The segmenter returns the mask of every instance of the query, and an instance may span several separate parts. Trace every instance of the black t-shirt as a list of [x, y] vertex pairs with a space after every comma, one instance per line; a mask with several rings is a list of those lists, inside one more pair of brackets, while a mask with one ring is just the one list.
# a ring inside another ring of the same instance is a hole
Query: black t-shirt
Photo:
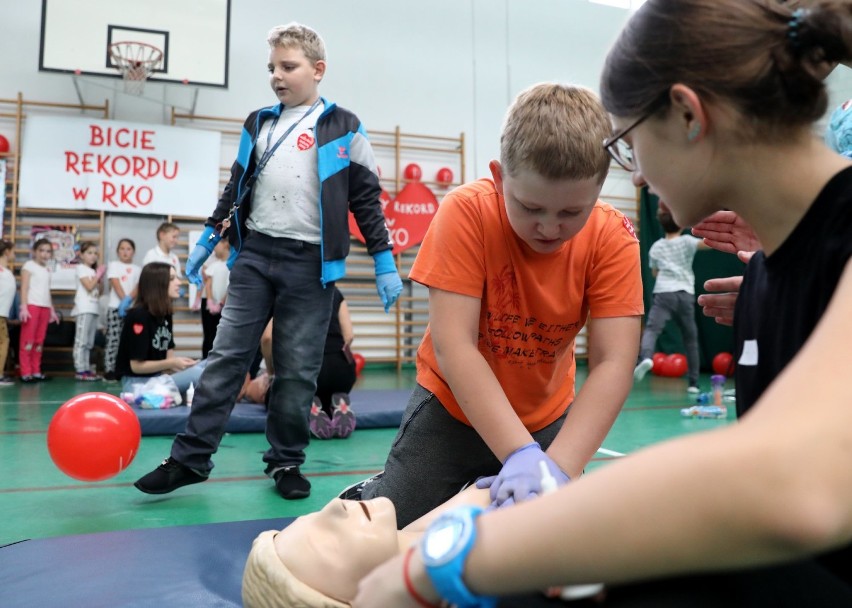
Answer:
[[124, 376], [154, 376], [160, 373], [144, 374], [138, 374], [133, 372], [130, 365], [131, 360], [146, 361], [153, 360], [157, 361], [166, 359], [169, 350], [174, 349], [172, 316], [168, 315], [163, 318], [158, 318], [152, 315], [147, 309], [137, 307], [129, 310], [124, 320], [116, 361], [116, 375], [120, 378]]
[[852, 255], [852, 167], [840, 172], [829, 181], [795, 229], [776, 251], [768, 258], [761, 252], [755, 254], [747, 267], [735, 310], [737, 414], [741, 415], [750, 408], [804, 345], [827, 308], [842, 274]]
[[[768, 258], [761, 252], [755, 254], [747, 267], [735, 309], [737, 415], [741, 416], [753, 405], [798, 352], [810, 336], [833, 296], [841, 276], [852, 258], [852, 167], [835, 175], [826, 185], [795, 229], [777, 250]], [[852, 577], [848, 565], [852, 560], [852, 544], [822, 559], [822, 563], [848, 584], [852, 584]], [[809, 416], [807, 404], [802, 403], [802, 416]], [[849, 362], [834, 362], [839, 371]]]
[[339, 311], [344, 298], [338, 287], [334, 287], [332, 308], [332, 312], [328, 330], [327, 337], [324, 349], [324, 353], [333, 353], [340, 352], [343, 348], [345, 343], [342, 332], [339, 320]]

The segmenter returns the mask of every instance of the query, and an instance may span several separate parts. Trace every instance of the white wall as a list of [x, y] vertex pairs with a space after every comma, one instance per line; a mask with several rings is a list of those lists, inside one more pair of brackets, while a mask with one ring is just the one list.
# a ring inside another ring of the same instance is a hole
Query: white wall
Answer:
[[[398, 125], [406, 132], [455, 136], [464, 131], [469, 145], [467, 178], [486, 174], [488, 161], [497, 156], [500, 125], [506, 108], [517, 91], [541, 80], [571, 81], [596, 88], [603, 57], [627, 16], [625, 11], [580, 0], [433, 0], [424, 4], [388, 0], [325, 0], [320, 2], [269, 0], [232, 0], [229, 89], [200, 88], [195, 113], [240, 118], [254, 108], [276, 102], [268, 86], [266, 33], [272, 26], [295, 20], [314, 26], [326, 40], [330, 65], [320, 92], [357, 113], [368, 129], [391, 130]], [[71, 75], [38, 72], [41, 1], [0, 0], [0, 43], [4, 60], [0, 65], [0, 97], [11, 98], [21, 91], [28, 100], [78, 103], [78, 96]], [[85, 101], [99, 103], [108, 97], [116, 119], [146, 122], [167, 122], [167, 115], [162, 106], [113, 91], [114, 80], [87, 76], [77, 80]], [[149, 82], [144, 95], [185, 107], [192, 104], [191, 88]], [[199, 41], [197, 53], [204, 54], [204, 41]]]
[[[406, 132], [452, 136], [465, 132], [468, 144], [468, 178], [487, 174], [487, 161], [497, 156], [499, 132], [504, 111], [518, 90], [542, 80], [570, 81], [596, 89], [604, 55], [627, 18], [627, 11], [582, 0], [432, 0], [421, 4], [391, 0], [325, 0], [318, 2], [283, 0], [232, 0], [229, 89], [199, 88], [195, 111], [200, 114], [241, 118], [254, 108], [275, 102], [267, 83], [265, 34], [272, 26], [295, 20], [314, 26], [324, 37], [329, 51], [329, 69], [321, 93], [358, 113], [368, 130], [391, 130], [398, 125]], [[41, 1], [0, 0], [0, 55], [0, 97], [12, 98], [20, 91], [27, 100], [79, 102], [71, 76], [38, 72]], [[167, 122], [167, 114], [162, 105], [113, 92], [114, 80], [93, 77], [77, 80], [85, 101], [100, 103], [108, 97], [117, 119], [145, 122]], [[148, 83], [145, 95], [182, 107], [191, 107], [193, 90], [183, 86]], [[852, 71], [841, 67], [829, 79], [833, 107], [852, 95]], [[204, 42], [199, 40], [197, 53], [204, 54]], [[83, 8], [79, 19], [87, 19]]]

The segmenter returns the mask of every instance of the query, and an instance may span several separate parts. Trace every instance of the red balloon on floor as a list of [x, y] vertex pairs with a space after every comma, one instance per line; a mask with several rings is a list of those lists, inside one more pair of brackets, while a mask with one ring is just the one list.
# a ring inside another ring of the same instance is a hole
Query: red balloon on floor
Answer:
[[138, 418], [130, 406], [116, 396], [104, 393], [92, 392], [74, 397], [61, 406], [53, 416], [47, 432], [47, 446], [52, 460], [61, 471], [72, 478], [84, 481], [99, 481], [113, 477], [126, 468], [137, 454], [141, 436], [141, 428]]
[[712, 367], [714, 373], [727, 376], [732, 376], [734, 367], [733, 364], [733, 354], [726, 352], [720, 352], [713, 358]]
[[686, 356], [678, 353], [668, 355], [667, 359], [667, 365], [670, 377], [679, 377], [684, 375], [688, 369], [688, 364]]
[[652, 360], [653, 362], [652, 373], [656, 375], [662, 375], [663, 364], [667, 356], [666, 353], [658, 352], [653, 354]]

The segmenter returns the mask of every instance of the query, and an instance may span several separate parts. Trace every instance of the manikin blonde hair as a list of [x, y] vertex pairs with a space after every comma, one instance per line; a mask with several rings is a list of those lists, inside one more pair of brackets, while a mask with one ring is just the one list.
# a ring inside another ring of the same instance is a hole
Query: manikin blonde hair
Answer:
[[338, 601], [325, 595], [297, 579], [284, 564], [279, 557], [274, 546], [274, 539], [278, 531], [270, 530], [261, 533], [254, 541], [246, 563], [242, 581], [242, 600], [245, 608], [349, 608], [349, 604]]
[[301, 49], [308, 60], [314, 63], [320, 60], [326, 60], [326, 51], [323, 39], [316, 31], [309, 27], [298, 23], [294, 22], [274, 27], [268, 34], [267, 40], [270, 48], [280, 47]]
[[595, 178], [601, 184], [608, 173], [610, 159], [601, 142], [611, 135], [611, 121], [597, 96], [591, 91], [583, 87], [553, 83], [540, 83], [521, 92], [507, 112], [501, 136], [501, 162], [503, 171], [513, 176], [524, 170], [536, 173], [547, 179], [564, 179], [579, 180]]

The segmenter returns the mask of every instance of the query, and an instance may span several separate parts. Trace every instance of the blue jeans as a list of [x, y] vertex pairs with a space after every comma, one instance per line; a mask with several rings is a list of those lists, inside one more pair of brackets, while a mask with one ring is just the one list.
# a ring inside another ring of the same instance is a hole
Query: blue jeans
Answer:
[[196, 388], [185, 431], [177, 435], [171, 450], [172, 459], [201, 473], [208, 473], [214, 466], [210, 456], [216, 452], [245, 377], [258, 349], [263, 331], [269, 319], [273, 318], [273, 356], [276, 374], [270, 389], [266, 428], [266, 436], [270, 446], [262, 458], [267, 464], [266, 473], [271, 474], [283, 467], [301, 465], [305, 459], [304, 451], [309, 441], [308, 417], [323, 356], [323, 351], [332, 309], [333, 284], [321, 285], [321, 254], [319, 246], [284, 238], [274, 238], [252, 231], [244, 242], [243, 248], [231, 271], [227, 298], [207, 365]]

